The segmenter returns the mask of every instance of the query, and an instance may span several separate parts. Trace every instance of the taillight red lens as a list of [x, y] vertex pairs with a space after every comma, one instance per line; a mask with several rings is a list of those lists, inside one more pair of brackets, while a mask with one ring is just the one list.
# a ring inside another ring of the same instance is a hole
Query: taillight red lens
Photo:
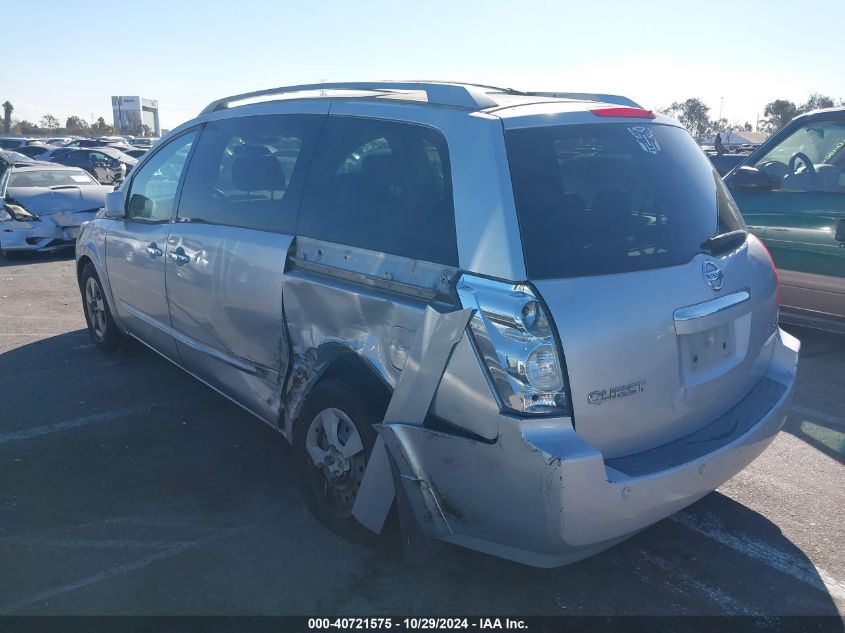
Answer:
[[770, 252], [762, 240], [759, 240], [764, 250], [768, 256], [773, 270], [775, 275], [776, 287], [776, 297], [778, 306], [782, 305], [781, 304], [781, 299], [779, 279], [779, 275], [777, 267]]
[[640, 108], [628, 107], [609, 107], [607, 108], [599, 108], [589, 110], [593, 115], [601, 117], [639, 118], [654, 119], [655, 115], [653, 111]]

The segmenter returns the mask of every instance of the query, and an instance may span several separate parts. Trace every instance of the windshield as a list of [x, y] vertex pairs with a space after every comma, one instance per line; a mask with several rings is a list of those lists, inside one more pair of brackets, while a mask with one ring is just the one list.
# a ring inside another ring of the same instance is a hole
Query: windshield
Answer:
[[702, 251], [701, 243], [715, 234], [745, 228], [736, 205], [702, 151], [685, 130], [671, 125], [619, 123], [539, 127], [506, 131], [506, 143], [528, 275], [533, 279], [586, 276], [628, 272], [683, 264]]
[[12, 151], [4, 151], [4, 157], [11, 161], [18, 162], [34, 162], [32, 158], [18, 152]]
[[88, 174], [82, 170], [29, 170], [20, 172], [14, 172], [10, 175], [8, 187], [46, 187], [99, 185], [99, 183]]

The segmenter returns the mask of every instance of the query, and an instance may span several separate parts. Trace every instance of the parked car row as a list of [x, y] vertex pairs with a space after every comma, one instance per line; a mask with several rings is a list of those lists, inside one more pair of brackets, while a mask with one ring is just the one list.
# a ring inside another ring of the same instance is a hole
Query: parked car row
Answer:
[[35, 145], [61, 146], [70, 145], [78, 147], [94, 147], [114, 145], [129, 146], [149, 149], [160, 139], [156, 137], [106, 136], [93, 138], [83, 137], [14, 137], [6, 136], [0, 138], [0, 149], [6, 150]]
[[0, 150], [0, 198], [3, 202], [0, 218], [0, 254], [8, 258], [27, 252], [48, 252], [72, 247], [81, 223], [93, 218], [96, 211], [103, 206], [105, 193], [121, 182], [153, 144], [153, 139], [129, 139], [141, 142], [134, 146], [121, 137], [106, 137], [95, 139], [51, 138], [46, 145], [43, 140], [20, 137], [0, 137], [0, 145], [15, 150]]
[[[48, 139], [37, 139], [21, 137], [0, 137], [0, 148], [15, 151], [31, 158], [75, 165], [86, 169], [105, 184], [111, 184], [121, 179], [121, 174], [125, 175], [134, 163], [125, 159], [130, 158], [136, 159], [151, 148], [158, 139], [150, 138], [126, 138], [111, 136], [113, 137], [83, 138], [57, 137]], [[111, 151], [74, 155], [74, 163], [65, 163], [59, 158], [71, 149], [84, 150], [101, 150], [105, 148], [116, 150], [122, 154]]]
[[86, 139], [59, 146], [35, 144], [19, 146], [14, 151], [29, 158], [82, 168], [86, 170], [102, 184], [115, 184], [121, 181], [136, 163], [138, 157], [149, 150], [144, 148], [136, 148], [123, 144], [106, 144]]

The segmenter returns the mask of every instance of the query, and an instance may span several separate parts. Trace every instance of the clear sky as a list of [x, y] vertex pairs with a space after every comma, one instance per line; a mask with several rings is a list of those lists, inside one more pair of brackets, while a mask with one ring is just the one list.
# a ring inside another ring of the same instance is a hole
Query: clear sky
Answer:
[[591, 0], [544, 2], [525, 0], [506, 2], [367, 0], [226, 0], [141, 0], [110, 2], [99, 0], [7, 0], [2, 9], [5, 57], [0, 72], [0, 101], [10, 100], [15, 106], [14, 117], [33, 121], [50, 112], [63, 122], [68, 115], [103, 117], [111, 124], [110, 95], [136, 95], [159, 100], [163, 128], [171, 128], [197, 114], [210, 100], [231, 94], [282, 85], [328, 81], [388, 79], [447, 79], [479, 82], [525, 89], [622, 93], [650, 108], [695, 96], [707, 102], [715, 119], [723, 102], [723, 116], [732, 122], [754, 122], [771, 99], [786, 98], [801, 103], [813, 91], [845, 99], [845, 54], [842, 50], [845, 0], [817, 0], [811, 3], [780, 0], [704, 0], [697, 2]]

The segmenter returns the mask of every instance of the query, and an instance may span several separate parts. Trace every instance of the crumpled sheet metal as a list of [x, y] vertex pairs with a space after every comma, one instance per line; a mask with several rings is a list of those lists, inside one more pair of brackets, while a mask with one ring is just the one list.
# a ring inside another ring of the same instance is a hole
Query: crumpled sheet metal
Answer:
[[[373, 532], [380, 533], [396, 494], [390, 458], [386, 447], [385, 438], [393, 444], [391, 436], [382, 427], [390, 428], [393, 424], [422, 426], [453, 349], [463, 336], [472, 313], [470, 309], [441, 313], [428, 305], [422, 322], [390, 401], [382, 425], [377, 426], [379, 437], [374, 447], [352, 511], [356, 519]], [[394, 454], [400, 478], [413, 482], [422, 489], [426, 485], [422, 479], [414, 475], [412, 466], [398, 453]], [[436, 501], [429, 496], [423, 495], [428, 500], [436, 507]], [[394, 444], [392, 449], [397, 452], [399, 447]]]

